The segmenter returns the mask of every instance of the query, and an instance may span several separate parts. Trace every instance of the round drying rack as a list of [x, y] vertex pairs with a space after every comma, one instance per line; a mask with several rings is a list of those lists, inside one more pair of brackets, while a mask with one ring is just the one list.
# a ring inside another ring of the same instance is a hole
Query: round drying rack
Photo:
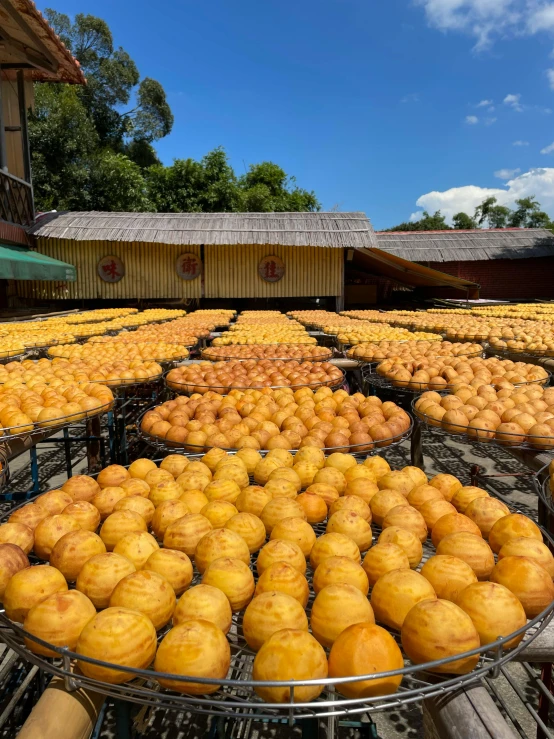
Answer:
[[534, 351], [530, 351], [526, 349], [500, 348], [493, 346], [486, 342], [484, 346], [486, 352], [505, 358], [517, 361], [524, 359], [554, 359], [554, 350]]
[[[448, 354], [439, 354], [425, 355], [425, 358], [436, 359], [451, 358], [453, 357], [463, 359], [479, 358], [484, 356], [484, 350], [463, 354], [461, 353], [456, 355]], [[365, 357], [363, 356], [349, 356], [350, 349], [346, 353], [346, 358], [357, 362], [360, 364], [379, 364], [380, 362], [387, 361], [395, 357], [387, 357], [379, 359]], [[355, 345], [350, 348], [355, 349]]]
[[[206, 678], [157, 672], [152, 669], [131, 668], [84, 656], [64, 647], [57, 647], [29, 633], [22, 625], [9, 620], [4, 611], [0, 610], [0, 639], [23, 659], [48, 673], [62, 678], [69, 692], [82, 688], [138, 704], [174, 711], [256, 721], [287, 720], [291, 726], [297, 720], [343, 716], [353, 718], [369, 712], [389, 711], [419, 703], [424, 699], [439, 696], [499, 675], [503, 666], [528, 647], [534, 638], [544, 630], [554, 615], [554, 600], [548, 607], [518, 630], [490, 644], [450, 657], [422, 664], [411, 664], [407, 659], [404, 667], [396, 670], [360, 675], [306, 680], [256, 681], [251, 677], [255, 653], [248, 645], [243, 635], [243, 613], [235, 614], [227, 637], [230, 645], [231, 659], [228, 675], [225, 679]], [[348, 699], [339, 694], [340, 684], [377, 680], [401, 677], [401, 685], [395, 693]], [[78, 668], [78, 661], [127, 673], [128, 682], [115, 684], [87, 677]], [[204, 684], [209, 689], [219, 686], [216, 692], [206, 695], [193, 695], [172, 691], [162, 688], [158, 679]], [[478, 655], [477, 666], [465, 675], [436, 674], [433, 669], [447, 670], [449, 664]], [[287, 692], [287, 700], [280, 703], [266, 703], [254, 692], [261, 687], [283, 687]], [[295, 688], [310, 685], [324, 686], [321, 695], [313, 701], [295, 700]], [[33, 653], [29, 647], [31, 643], [50, 649], [58, 656], [49, 659]], [[310, 566], [306, 573], [311, 593], [307, 609], [309, 615], [313, 599], [313, 572]], [[424, 545], [423, 562], [435, 553], [428, 541]], [[506, 651], [505, 644], [522, 635], [522, 639], [516, 647]], [[168, 625], [158, 632], [157, 639], [159, 644], [169, 629]], [[314, 527], [318, 535], [325, 532], [325, 523]], [[195, 568], [192, 586], [202, 581]], [[389, 630], [401, 649], [400, 635]], [[255, 555], [252, 556], [252, 569], [255, 573]]]
[[3, 434], [0, 438], [0, 442], [7, 442], [17, 439], [25, 439], [29, 438], [32, 440], [41, 435], [47, 433], [57, 431], [62, 428], [76, 424], [106, 413], [112, 409], [113, 405], [113, 401], [91, 410], [83, 411], [62, 417], [41, 422], [35, 422], [27, 424], [9, 427], [4, 427], [1, 429]]
[[416, 398], [412, 402], [412, 413], [425, 428], [431, 432], [438, 435], [466, 438], [470, 442], [495, 446], [500, 446], [506, 448], [537, 452], [554, 451], [554, 430], [552, 437], [532, 436], [507, 432], [502, 432], [502, 439], [496, 438], [496, 431], [489, 429], [472, 428], [472, 432], [476, 437], [468, 435], [468, 427], [448, 422], [449, 429], [442, 428], [442, 423], [415, 408]]
[[[268, 356], [264, 357], [252, 356], [244, 356], [222, 355], [212, 354], [213, 350], [222, 349], [226, 347], [207, 347], [202, 350], [201, 358], [211, 362], [226, 361], [243, 361], [252, 360], [259, 361], [263, 360], [274, 361], [302, 361], [325, 362], [332, 358], [333, 354], [331, 349], [324, 347], [317, 347], [326, 352], [324, 356], [319, 356], [307, 355], [290, 357], [282, 356]], [[285, 346], [306, 347], [312, 347], [315, 345], [309, 344], [291, 344]], [[276, 346], [274, 347], [284, 346], [282, 344], [261, 344], [257, 346]]]
[[273, 390], [288, 389], [295, 391], [304, 388], [315, 390], [325, 387], [335, 390], [343, 386], [345, 382], [345, 374], [343, 370], [339, 370], [341, 374], [341, 378], [332, 379], [327, 382], [321, 381], [311, 383], [301, 382], [294, 384], [285, 385], [259, 386], [251, 386], [229, 385], [224, 386], [204, 385], [187, 382], [180, 383], [172, 380], [168, 380], [167, 373], [165, 376], [165, 383], [167, 388], [180, 395], [205, 394], [211, 391], [222, 395], [226, 395], [232, 390], [246, 391], [257, 390], [261, 391], [267, 389]]
[[[92, 383], [109, 387], [113, 391], [123, 388], [135, 387], [160, 382], [164, 376], [164, 371], [154, 376], [146, 378], [137, 378], [133, 379], [125, 378], [99, 379], [73, 380], [67, 381], [67, 384], [78, 386]], [[43, 380], [43, 383], [48, 386], [52, 381], [60, 379], [55, 377]], [[0, 388], [7, 383], [0, 379]], [[22, 381], [23, 386], [28, 383]]]
[[[369, 443], [369, 442], [357, 445], [336, 447], [321, 448], [326, 455], [335, 452], [347, 453], [362, 459], [399, 445], [410, 438], [414, 427], [413, 420], [410, 416], [410, 426], [406, 431], [399, 435]], [[185, 456], [196, 456], [204, 454], [213, 447], [205, 445], [200, 446], [170, 441], [160, 437], [152, 435], [142, 429], [142, 418], [149, 411], [155, 410], [149, 407], [137, 420], [137, 428], [139, 437], [147, 444], [160, 452], [169, 454], [181, 451]], [[236, 453], [237, 449], [229, 447], [219, 447], [229, 453]], [[270, 450], [258, 450], [263, 457]], [[292, 454], [296, 453], [299, 449], [289, 449]]]
[[[377, 364], [371, 364], [362, 366], [362, 376], [365, 381], [376, 388], [391, 390], [405, 394], [418, 395], [427, 391], [448, 392], [459, 383], [453, 382], [435, 387], [432, 386], [432, 381], [428, 382], [406, 381], [395, 381], [380, 374], [376, 371]], [[548, 386], [551, 380], [552, 374], [547, 371], [547, 377], [527, 382], [514, 384], [514, 388], [524, 388], [528, 386]]]
[[[187, 349], [185, 354], [174, 357], [168, 358], [146, 358], [136, 357], [133, 359], [139, 359], [143, 362], [155, 362], [167, 368], [171, 366], [171, 365], [176, 366], [176, 364], [185, 360], [189, 358], [190, 354]], [[64, 359], [69, 359], [72, 357], [68, 356], [52, 355], [49, 354], [48, 358], [51, 359], [57, 358]], [[76, 357], [79, 359], [82, 357]]]
[[[134, 340], [123, 340], [120, 332], [110, 337], [110, 341], [103, 341], [99, 339], [105, 339], [105, 335], [100, 335], [87, 337], [86, 343], [93, 345], [107, 345], [120, 343], [126, 345], [131, 345], [135, 343], [148, 344], [158, 343], [151, 339], [143, 339], [139, 336], [133, 336], [133, 332], [127, 332], [124, 336], [131, 336]], [[191, 340], [186, 341], [176, 340], [168, 343], [178, 344], [178, 345], [183, 346], [189, 350], [195, 348], [198, 344], [198, 337], [191, 337]]]

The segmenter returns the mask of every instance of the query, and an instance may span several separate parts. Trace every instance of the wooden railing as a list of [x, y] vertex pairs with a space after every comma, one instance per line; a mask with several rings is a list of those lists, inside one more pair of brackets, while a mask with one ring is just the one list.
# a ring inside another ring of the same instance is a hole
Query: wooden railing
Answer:
[[0, 169], [0, 219], [12, 223], [24, 226], [28, 226], [32, 224], [34, 220], [34, 211], [32, 185]]

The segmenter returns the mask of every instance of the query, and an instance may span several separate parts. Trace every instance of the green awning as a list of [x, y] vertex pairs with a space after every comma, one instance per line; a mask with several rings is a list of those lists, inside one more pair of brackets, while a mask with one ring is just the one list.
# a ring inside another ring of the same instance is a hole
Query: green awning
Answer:
[[32, 250], [14, 245], [0, 244], [0, 279], [31, 280], [60, 281], [77, 281], [76, 268], [72, 265], [52, 258]]

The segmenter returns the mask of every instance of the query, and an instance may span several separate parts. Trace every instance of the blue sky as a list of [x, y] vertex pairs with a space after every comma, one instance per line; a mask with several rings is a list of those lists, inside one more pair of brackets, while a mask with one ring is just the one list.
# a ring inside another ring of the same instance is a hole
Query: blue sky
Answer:
[[490, 192], [509, 205], [518, 197], [534, 193], [554, 217], [554, 3], [547, 0], [257, 0], [159, 0], [154, 4], [145, 0], [52, 0], [57, 11], [92, 13], [108, 21], [116, 44], [124, 47], [137, 62], [141, 73], [163, 83], [176, 120], [172, 134], [157, 144], [159, 155], [167, 165], [175, 158], [198, 158], [217, 145], [224, 145], [238, 174], [250, 163], [271, 159], [296, 176], [299, 185], [316, 192], [325, 209], [364, 210], [379, 229], [407, 219], [424, 209], [442, 209], [448, 216], [461, 209], [471, 210]]

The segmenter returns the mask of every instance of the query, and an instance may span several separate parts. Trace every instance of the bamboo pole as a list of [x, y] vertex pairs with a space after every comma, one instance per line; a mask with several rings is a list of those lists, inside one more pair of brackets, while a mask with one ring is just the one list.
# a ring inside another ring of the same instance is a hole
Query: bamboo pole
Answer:
[[16, 739], [90, 739], [93, 730], [105, 698], [102, 694], [83, 689], [70, 692], [66, 691], [63, 679], [54, 677], [33, 709], [18, 735]]

